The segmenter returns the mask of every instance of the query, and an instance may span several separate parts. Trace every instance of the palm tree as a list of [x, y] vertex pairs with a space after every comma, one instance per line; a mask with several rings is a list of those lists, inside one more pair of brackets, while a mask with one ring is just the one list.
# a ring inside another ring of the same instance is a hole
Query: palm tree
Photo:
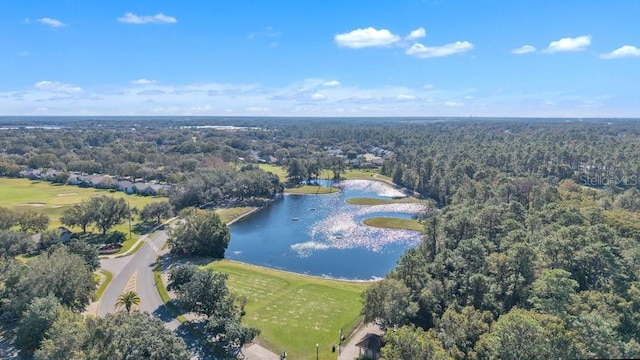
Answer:
[[119, 309], [124, 306], [128, 313], [130, 313], [132, 308], [135, 304], [137, 306], [142, 302], [135, 291], [129, 291], [121, 294], [118, 298], [115, 304], [116, 308]]

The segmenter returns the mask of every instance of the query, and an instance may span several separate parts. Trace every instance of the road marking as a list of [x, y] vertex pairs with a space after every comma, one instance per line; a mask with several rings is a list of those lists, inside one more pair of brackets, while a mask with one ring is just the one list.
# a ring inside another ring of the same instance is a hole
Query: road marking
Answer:
[[149, 241], [145, 241], [152, 249], [156, 254], [157, 252], [158, 254], [159, 250], [155, 244], [153, 244], [153, 243], [150, 239], [146, 239]]
[[126, 285], [123, 292], [125, 292], [124, 293], [133, 291], [134, 292], [136, 291], [137, 275], [137, 271], [134, 271], [134, 272], [129, 280]]

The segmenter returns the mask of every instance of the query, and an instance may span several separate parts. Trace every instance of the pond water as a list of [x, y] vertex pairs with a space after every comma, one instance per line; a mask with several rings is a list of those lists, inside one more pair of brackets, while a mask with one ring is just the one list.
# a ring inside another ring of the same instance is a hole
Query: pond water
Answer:
[[284, 195], [257, 212], [230, 226], [231, 240], [226, 253], [227, 258], [253, 264], [311, 275], [354, 280], [370, 280], [385, 276], [395, 266], [396, 261], [407, 248], [417, 245], [422, 237], [418, 232], [375, 228], [364, 225], [362, 221], [367, 218], [380, 216], [410, 218], [424, 209], [420, 204], [392, 204], [372, 206], [349, 205], [345, 200], [353, 197], [386, 198], [404, 196], [401, 192], [381, 182], [362, 180], [348, 180], [335, 185], [342, 191], [327, 195]]

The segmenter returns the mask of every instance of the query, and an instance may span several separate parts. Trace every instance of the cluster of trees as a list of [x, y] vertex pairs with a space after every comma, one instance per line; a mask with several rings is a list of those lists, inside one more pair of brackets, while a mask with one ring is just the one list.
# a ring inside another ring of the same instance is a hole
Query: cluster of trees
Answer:
[[159, 224], [162, 219], [168, 219], [174, 216], [174, 210], [172, 205], [167, 201], [158, 201], [147, 204], [140, 212], [139, 215], [141, 220], [145, 222], [151, 222], [155, 224]]
[[8, 230], [17, 227], [23, 232], [29, 232], [36, 233], [47, 229], [49, 222], [49, 218], [45, 215], [31, 209], [17, 211], [2, 207], [0, 207], [0, 230]]
[[184, 341], [173, 332], [165, 327], [163, 322], [147, 313], [132, 312], [134, 313], [118, 312], [98, 318], [89, 317], [85, 318], [81, 315], [70, 311], [46, 298], [44, 300], [32, 301], [27, 310], [27, 318], [33, 318], [33, 322], [29, 321], [34, 330], [39, 330], [46, 327], [47, 331], [33, 355], [36, 360], [96, 359], [177, 360], [186, 360], [191, 358]]
[[[14, 259], [13, 254], [3, 249], [0, 264], [0, 320], [5, 323], [11, 323], [15, 329], [15, 346], [24, 356], [39, 359], [81, 359], [90, 358], [105, 359], [110, 358], [145, 359], [187, 359], [191, 357], [184, 343], [176, 334], [165, 328], [163, 322], [147, 314], [125, 312], [108, 315], [102, 318], [83, 317], [81, 313], [91, 301], [96, 287], [93, 272], [99, 268], [100, 264], [96, 248], [77, 238], [66, 244], [57, 244], [26, 262]], [[0, 239], [9, 236], [21, 236], [31, 239], [30, 235], [18, 232], [1, 231]], [[135, 299], [122, 299], [124, 307], [135, 304]]]
[[77, 226], [82, 228], [84, 234], [88, 226], [93, 224], [102, 231], [103, 236], [114, 226], [122, 223], [131, 216], [132, 210], [124, 198], [116, 198], [104, 195], [93, 197], [71, 207], [66, 210], [60, 220], [64, 224], [71, 227]]
[[333, 174], [333, 179], [340, 179], [341, 175], [346, 169], [346, 165], [343, 159], [338, 157], [322, 157], [320, 158], [314, 158], [309, 160], [291, 159], [287, 161], [287, 176], [290, 182], [294, 184], [298, 184], [303, 181], [318, 181], [323, 170], [331, 170]]
[[421, 131], [418, 125], [415, 130], [420, 136], [407, 135], [407, 140], [392, 149], [396, 155], [392, 161], [386, 161], [381, 168], [382, 173], [392, 177], [395, 183], [416, 191], [426, 197], [433, 198], [443, 205], [451, 204], [453, 196], [465, 182], [495, 180], [501, 176], [512, 177], [533, 177], [563, 180], [570, 179], [585, 186], [622, 188], [637, 187], [639, 183], [640, 168], [634, 161], [640, 154], [640, 147], [637, 142], [640, 127], [637, 123], [618, 121], [611, 123], [603, 121], [576, 122], [570, 123], [554, 121], [488, 121], [476, 121], [444, 122], [425, 125]]
[[[640, 356], [640, 266], [640, 245], [636, 233], [617, 225], [620, 209], [606, 210], [603, 205], [609, 194], [564, 183], [559, 186], [533, 178], [508, 178], [513, 187], [500, 183], [474, 185], [475, 193], [465, 189], [465, 196], [456, 196], [449, 205], [425, 220], [425, 235], [419, 246], [405, 252], [386, 279], [371, 286], [364, 294], [364, 313], [366, 321], [374, 321], [389, 330], [383, 352], [384, 358], [453, 358], [458, 359], [481, 358], [634, 358]], [[625, 216], [634, 216], [628, 210]]]
[[[99, 265], [97, 252], [88, 245], [81, 243], [75, 243], [71, 246], [57, 245], [28, 262], [23, 262], [10, 258], [4, 259], [0, 273], [0, 280], [3, 286], [0, 292], [0, 315], [3, 321], [18, 321], [18, 335], [16, 343], [20, 350], [31, 353], [37, 348], [52, 322], [51, 314], [44, 311], [60, 306], [72, 312], [79, 313], [88, 305], [95, 289], [95, 283], [91, 272]], [[39, 319], [43, 321], [39, 326], [32, 325]]]
[[187, 311], [203, 316], [204, 332], [214, 351], [222, 359], [236, 359], [244, 345], [249, 343], [261, 332], [257, 329], [243, 325], [241, 320], [244, 313], [243, 309], [234, 305], [235, 298], [226, 286], [227, 274], [215, 272], [207, 268], [201, 269], [194, 265], [185, 265], [171, 269], [168, 287], [176, 292], [179, 305]]
[[181, 256], [211, 256], [217, 258], [224, 258], [225, 251], [228, 246], [230, 239], [230, 233], [228, 228], [220, 219], [219, 215], [213, 211], [190, 208], [180, 212], [183, 222], [170, 231], [169, 246], [171, 254]]
[[169, 196], [171, 204], [178, 210], [188, 207], [213, 207], [227, 201], [240, 202], [248, 198], [256, 197], [263, 198], [272, 198], [277, 194], [282, 192], [284, 188], [277, 176], [271, 173], [249, 165], [238, 170], [232, 167], [224, 166], [196, 172], [174, 187]]

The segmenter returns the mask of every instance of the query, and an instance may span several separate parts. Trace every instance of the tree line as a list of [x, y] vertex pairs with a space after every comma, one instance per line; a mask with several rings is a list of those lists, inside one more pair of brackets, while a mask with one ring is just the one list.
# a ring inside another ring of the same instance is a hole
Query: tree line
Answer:
[[[500, 183], [471, 183], [463, 196], [453, 196], [452, 203], [424, 220], [424, 235], [420, 245], [405, 252], [387, 278], [371, 286], [363, 295], [365, 321], [375, 321], [388, 330], [382, 357], [390, 359], [452, 358], [456, 359], [493, 358], [499, 359], [514, 358], [544, 359], [555, 358], [634, 358], [640, 356], [640, 281], [640, 246], [636, 229], [620, 225], [621, 210], [627, 218], [636, 216], [630, 208], [607, 209], [605, 205], [611, 198], [607, 192], [577, 186], [573, 182], [551, 183], [535, 178], [510, 178], [513, 187]], [[628, 195], [622, 194], [616, 200], [624, 204]]]

